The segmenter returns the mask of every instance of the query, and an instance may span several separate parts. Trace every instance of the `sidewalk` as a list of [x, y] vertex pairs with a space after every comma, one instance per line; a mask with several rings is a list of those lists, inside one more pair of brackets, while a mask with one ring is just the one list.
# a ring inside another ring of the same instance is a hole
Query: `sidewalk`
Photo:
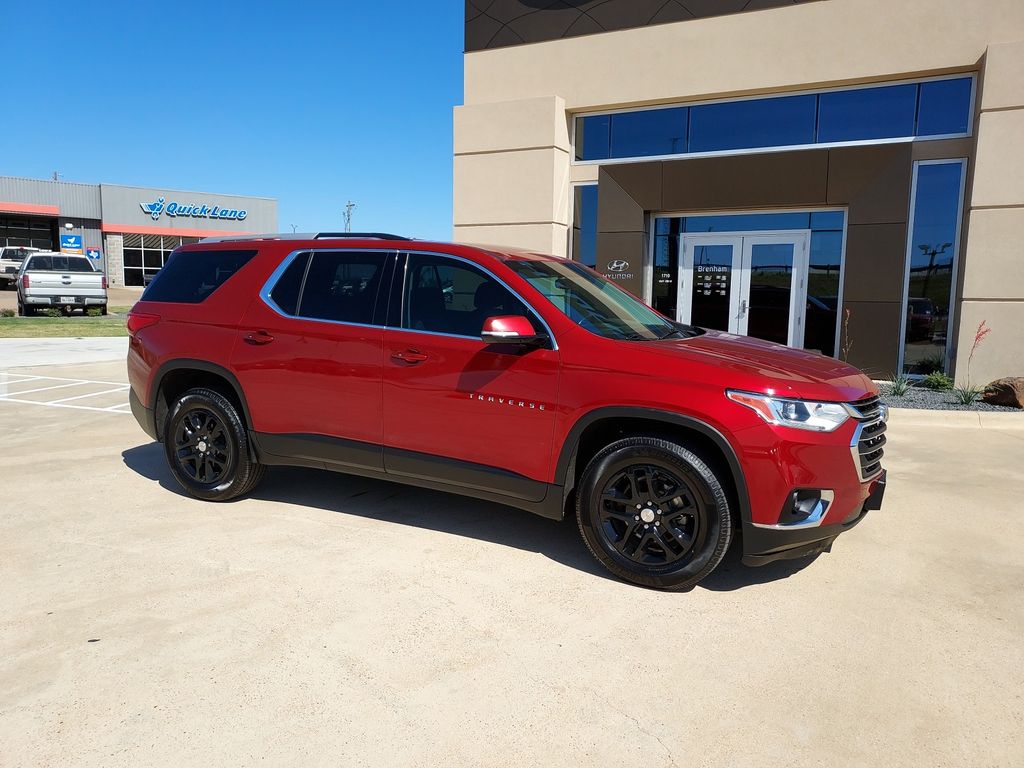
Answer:
[[96, 337], [94, 338], [76, 338], [0, 339], [0, 370], [37, 366], [46, 366], [117, 361], [122, 361], [127, 357], [128, 337]]

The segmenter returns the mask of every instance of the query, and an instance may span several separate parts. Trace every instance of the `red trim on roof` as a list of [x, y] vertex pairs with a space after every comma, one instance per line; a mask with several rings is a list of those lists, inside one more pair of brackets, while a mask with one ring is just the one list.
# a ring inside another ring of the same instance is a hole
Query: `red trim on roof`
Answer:
[[145, 234], [192, 237], [229, 236], [255, 234], [250, 232], [239, 231], [209, 230], [178, 228], [171, 228], [156, 226], [145, 226], [122, 224], [115, 224], [101, 223], [101, 230], [105, 233]]
[[60, 211], [59, 207], [55, 205], [42, 205], [0, 201], [0, 212], [52, 215], [54, 216], [59, 215]]

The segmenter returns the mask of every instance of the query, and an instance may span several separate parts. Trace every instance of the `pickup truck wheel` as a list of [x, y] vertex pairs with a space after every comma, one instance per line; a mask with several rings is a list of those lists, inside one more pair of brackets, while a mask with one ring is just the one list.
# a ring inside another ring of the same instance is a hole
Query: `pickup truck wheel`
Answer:
[[172, 406], [168, 414], [163, 434], [165, 451], [170, 469], [175, 478], [191, 496], [210, 501], [226, 501], [251, 491], [262, 477], [263, 467], [249, 458], [248, 433], [234, 405], [220, 393], [206, 388], [196, 388], [185, 392]]
[[607, 446], [590, 461], [582, 476], [577, 499], [577, 521], [587, 547], [600, 563], [620, 578], [644, 586], [670, 590], [688, 590], [715, 569], [726, 553], [733, 530], [732, 515], [723, 485], [710, 467], [686, 448], [668, 440], [643, 436], [624, 439]]

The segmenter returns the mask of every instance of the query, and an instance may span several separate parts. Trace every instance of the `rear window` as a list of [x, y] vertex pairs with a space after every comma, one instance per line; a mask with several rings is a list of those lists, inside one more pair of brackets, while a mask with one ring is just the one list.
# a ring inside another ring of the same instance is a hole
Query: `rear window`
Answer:
[[35, 251], [27, 249], [11, 248], [5, 248], [0, 255], [0, 258], [11, 261], [19, 262]]
[[81, 273], [82, 272], [90, 273], [95, 271], [88, 259], [84, 257], [56, 255], [47, 255], [43, 256], [34, 256], [29, 259], [25, 271], [52, 271]]
[[174, 251], [162, 269], [158, 272], [142, 295], [141, 300], [146, 301], [181, 303], [200, 303], [211, 295], [257, 254], [256, 250], [197, 250], [193, 251]]

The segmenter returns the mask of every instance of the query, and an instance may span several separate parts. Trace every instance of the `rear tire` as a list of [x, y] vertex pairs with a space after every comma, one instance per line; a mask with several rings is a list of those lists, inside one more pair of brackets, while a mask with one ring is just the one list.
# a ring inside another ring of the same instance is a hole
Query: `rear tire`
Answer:
[[26, 310], [24, 305], [19, 298], [17, 304], [17, 315], [22, 317], [26, 315]]
[[100, 306], [100, 312], [101, 316], [107, 316], [108, 314], [108, 306], [105, 304]]
[[187, 493], [197, 498], [210, 501], [228, 501], [251, 491], [263, 477], [264, 467], [250, 458], [248, 432], [234, 405], [220, 393], [206, 388], [196, 388], [187, 391], [175, 401], [168, 413], [163, 433], [165, 453], [171, 473]]
[[694, 453], [673, 441], [645, 436], [622, 439], [600, 451], [586, 467], [579, 486], [576, 505], [577, 520], [584, 542], [597, 560], [619, 578], [643, 586], [668, 590], [685, 590], [697, 584], [717, 567], [727, 551], [732, 536], [733, 519], [724, 485], [711, 468]]

